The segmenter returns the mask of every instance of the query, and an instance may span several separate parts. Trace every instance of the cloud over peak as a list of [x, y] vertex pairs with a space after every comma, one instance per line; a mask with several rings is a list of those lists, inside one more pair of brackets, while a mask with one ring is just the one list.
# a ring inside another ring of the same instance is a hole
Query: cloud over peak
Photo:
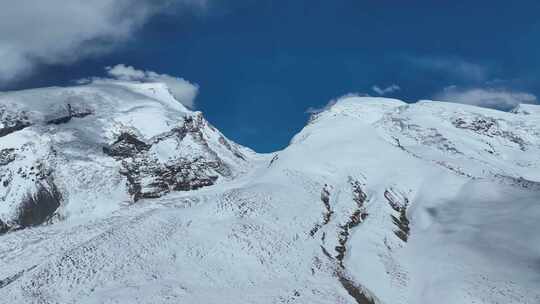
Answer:
[[190, 108], [195, 108], [195, 99], [198, 93], [199, 86], [179, 77], [172, 76], [167, 74], [159, 74], [155, 72], [146, 70], [139, 70], [131, 66], [121, 64], [105, 68], [108, 76], [117, 80], [137, 82], [161, 82], [166, 84], [174, 98], [176, 99], [184, 105]]
[[485, 66], [467, 61], [457, 57], [438, 57], [427, 56], [423, 57], [406, 57], [407, 62], [415, 67], [425, 71], [430, 71], [439, 73], [443, 73], [447, 75], [464, 81], [483, 82], [487, 80], [489, 75], [489, 69]]
[[175, 4], [194, 5], [204, 5], [206, 0], [94, 0], [90, 1], [80, 0], [49, 0], [45, 1], [37, 0], [18, 0], [2, 6], [0, 13], [0, 56], [0, 85], [29, 75], [39, 64], [62, 64], [71, 63], [85, 57], [109, 51], [119, 43], [124, 42], [152, 16]]
[[372, 86], [372, 90], [379, 95], [383, 96], [401, 90], [401, 89], [398, 85], [394, 84], [391, 85], [385, 88], [384, 87], [382, 88], [376, 85]]
[[502, 110], [509, 110], [520, 104], [535, 104], [539, 102], [535, 95], [525, 92], [516, 91], [500, 88], [479, 88], [461, 89], [455, 86], [451, 86], [446, 88], [440, 93], [434, 96], [434, 99], [444, 101], [454, 102]]

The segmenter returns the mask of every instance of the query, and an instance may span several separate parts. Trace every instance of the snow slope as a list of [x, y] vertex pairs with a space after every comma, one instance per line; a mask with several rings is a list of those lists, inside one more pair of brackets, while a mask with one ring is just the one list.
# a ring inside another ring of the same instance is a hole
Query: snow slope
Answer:
[[[445, 303], [540, 303], [538, 257], [540, 253], [540, 238], [535, 232], [540, 213], [540, 119], [534, 106], [527, 106], [527, 114], [520, 110], [508, 113], [459, 104], [425, 101], [414, 104], [383, 98], [348, 97], [340, 100], [329, 109], [314, 116], [286, 149], [270, 155], [257, 155], [228, 141], [219, 141], [218, 131], [205, 126], [204, 140], [215, 154], [205, 153], [200, 140], [191, 141], [185, 136], [184, 149], [166, 145], [155, 147], [150, 139], [166, 134], [177, 117], [171, 116], [170, 125], [146, 129], [133, 113], [147, 113], [134, 105], [119, 122], [124, 127], [127, 123], [141, 142], [128, 140], [119, 146], [110, 145], [117, 137], [97, 137], [99, 141], [70, 140], [62, 146], [67, 149], [83, 143], [98, 151], [106, 144], [113, 153], [94, 152], [94, 159], [83, 162], [90, 169], [122, 179], [121, 166], [124, 161], [141, 169], [136, 152], [155, 150], [156, 155], [198, 155], [227, 164], [233, 174], [221, 174], [216, 184], [160, 193], [159, 197], [141, 195], [135, 204], [121, 205], [130, 190], [120, 186], [118, 197], [107, 195], [107, 207], [95, 199], [92, 208], [82, 208], [85, 199], [63, 201], [56, 214], [62, 214], [62, 220], [0, 235], [0, 298], [10, 303]], [[142, 87], [131, 88], [122, 83], [108, 87], [82, 87], [50, 91], [88, 90], [109, 96], [117, 89], [141, 96], [145, 103], [160, 102], [148, 113], [156, 113], [171, 106], [162, 98], [154, 98]], [[109, 178], [97, 183], [71, 185], [72, 189], [99, 196], [106, 189], [116, 189], [127, 180], [115, 183]], [[116, 114], [98, 121], [95, 114], [82, 118], [102, 127], [103, 134], [114, 134], [117, 105], [111, 107]], [[34, 125], [0, 138], [0, 144], [22, 142]], [[29, 141], [54, 139], [62, 132], [47, 132], [32, 135]], [[79, 161], [69, 155], [62, 170], [72, 168]], [[197, 115], [179, 107], [175, 113]], [[188, 119], [188, 130], [200, 124]], [[11, 99], [31, 92], [11, 94]], [[78, 210], [78, 217], [65, 210]], [[158, 177], [168, 172], [157, 171]], [[202, 171], [196, 167], [191, 174]]]

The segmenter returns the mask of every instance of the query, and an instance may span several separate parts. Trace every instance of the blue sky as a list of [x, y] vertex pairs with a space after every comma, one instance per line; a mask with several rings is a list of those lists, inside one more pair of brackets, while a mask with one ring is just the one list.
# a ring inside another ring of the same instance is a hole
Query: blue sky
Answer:
[[[267, 1], [263, 0], [209, 1], [193, 7], [188, 2], [168, 7], [146, 16], [135, 29], [129, 31], [129, 39], [123, 38], [105, 51], [77, 57], [67, 63], [48, 59], [33, 63], [32, 71], [17, 79], [4, 82], [3, 90], [55, 85], [66, 85], [78, 78], [105, 75], [104, 67], [121, 63], [140, 69], [182, 77], [201, 86], [194, 107], [204, 112], [207, 119], [233, 140], [261, 152], [275, 151], [287, 145], [291, 137], [304, 126], [309, 116], [308, 108], [321, 108], [332, 99], [348, 93], [380, 95], [399, 98], [411, 102], [421, 99], [455, 99], [462, 102], [486, 105], [486, 97], [496, 101], [487, 106], [506, 109], [518, 101], [537, 103], [536, 96], [540, 96], [540, 2], [536, 1], [382, 1], [335, 0], [331, 1]], [[101, 36], [89, 36], [99, 42]], [[80, 48], [69, 51], [83, 52]]]

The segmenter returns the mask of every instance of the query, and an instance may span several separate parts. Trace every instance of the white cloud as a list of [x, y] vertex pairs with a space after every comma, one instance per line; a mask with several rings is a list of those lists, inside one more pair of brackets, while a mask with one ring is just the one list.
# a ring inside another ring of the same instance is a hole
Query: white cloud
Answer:
[[455, 86], [451, 86], [444, 89], [444, 91], [438, 94], [433, 98], [437, 100], [454, 102], [468, 104], [478, 106], [503, 110], [509, 110], [520, 104], [535, 104], [539, 102], [535, 95], [529, 93], [497, 88], [483, 88], [461, 89]]
[[195, 104], [194, 102], [198, 92], [199, 86], [181, 78], [165, 74], [161, 74], [151, 71], [146, 71], [135, 69], [134, 67], [121, 64], [111, 67], [106, 67], [107, 74], [114, 79], [126, 81], [141, 82], [161, 82], [167, 85], [171, 93], [176, 99], [189, 108], [194, 108]]
[[391, 85], [385, 88], [382, 88], [376, 85], [372, 86], [372, 90], [379, 95], [385, 95], [390, 94], [397, 91], [401, 90], [401, 89], [398, 85], [394, 84]]
[[206, 0], [68, 0], [17, 0], [4, 4], [0, 10], [0, 85], [16, 80], [31, 74], [35, 67], [41, 64], [68, 64], [85, 57], [102, 53], [107, 51], [130, 38], [134, 32], [142, 26], [149, 17], [175, 4], [205, 6]]
[[119, 64], [111, 67], [106, 67], [105, 69], [108, 75], [116, 79], [130, 81], [137, 80], [135, 81], [140, 81], [145, 78], [146, 78], [148, 73], [153, 73], [151, 72], [147, 72], [140, 70], [138, 70], [131, 66], [127, 66], [123, 64]]
[[413, 65], [422, 69], [440, 72], [465, 80], [479, 82], [487, 81], [488, 75], [488, 69], [484, 66], [466, 61], [456, 57], [407, 57], [407, 61]]

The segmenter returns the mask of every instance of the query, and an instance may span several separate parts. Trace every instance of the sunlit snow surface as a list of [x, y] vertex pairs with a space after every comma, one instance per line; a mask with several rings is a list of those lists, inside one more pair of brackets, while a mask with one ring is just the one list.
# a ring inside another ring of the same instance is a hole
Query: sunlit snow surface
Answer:
[[[412, 105], [390, 99], [348, 97], [313, 118], [285, 150], [268, 155], [247, 154], [249, 165], [239, 166], [236, 177], [196, 191], [173, 192], [161, 198], [141, 200], [134, 204], [121, 204], [126, 198], [123, 189], [113, 190], [124, 182], [117, 176], [118, 165], [111, 159], [101, 155], [93, 167], [83, 161], [87, 175], [74, 174], [86, 181], [71, 183], [84, 197], [71, 200], [61, 210], [63, 217], [52, 224], [10, 232], [0, 237], [0, 300], [6, 303], [367, 303], [353, 297], [343, 282], [344, 277], [367, 297], [378, 303], [540, 303], [540, 238], [536, 232], [540, 213], [540, 116], [536, 107], [530, 105], [509, 113], [456, 104], [424, 101]], [[115, 113], [114, 121], [87, 116], [88, 123], [100, 127], [105, 134], [113, 134], [117, 126], [134, 125], [145, 139], [161, 133], [180, 116], [190, 112], [162, 96], [149, 105], [144, 87], [123, 85], [113, 88], [79, 87]], [[72, 147], [68, 138], [86, 136], [89, 149], [101, 144], [79, 127], [76, 133], [65, 134], [66, 149], [73, 149], [73, 154], [66, 153], [63, 175], [68, 176], [71, 170], [79, 170], [82, 147]], [[0, 139], [1, 145], [17, 145], [23, 135], [42, 141], [43, 135], [24, 130]], [[54, 95], [58, 88], [45, 91], [18, 92], [0, 96], [1, 100], [23, 98], [30, 94], [45, 101], [44, 93]], [[162, 162], [171, 152], [171, 145], [165, 142], [156, 152]], [[115, 90], [124, 90], [120, 97], [130, 100], [111, 100]], [[406, 236], [398, 237], [400, 226], [410, 228]], [[361, 220], [354, 222], [354, 213], [368, 214]], [[36, 115], [46, 112], [36, 100]], [[338, 258], [341, 245], [345, 248], [343, 262]], [[100, 196], [105, 189], [117, 195]], [[137, 105], [138, 98], [146, 100], [145, 105]], [[407, 215], [408, 225], [398, 210]]]

